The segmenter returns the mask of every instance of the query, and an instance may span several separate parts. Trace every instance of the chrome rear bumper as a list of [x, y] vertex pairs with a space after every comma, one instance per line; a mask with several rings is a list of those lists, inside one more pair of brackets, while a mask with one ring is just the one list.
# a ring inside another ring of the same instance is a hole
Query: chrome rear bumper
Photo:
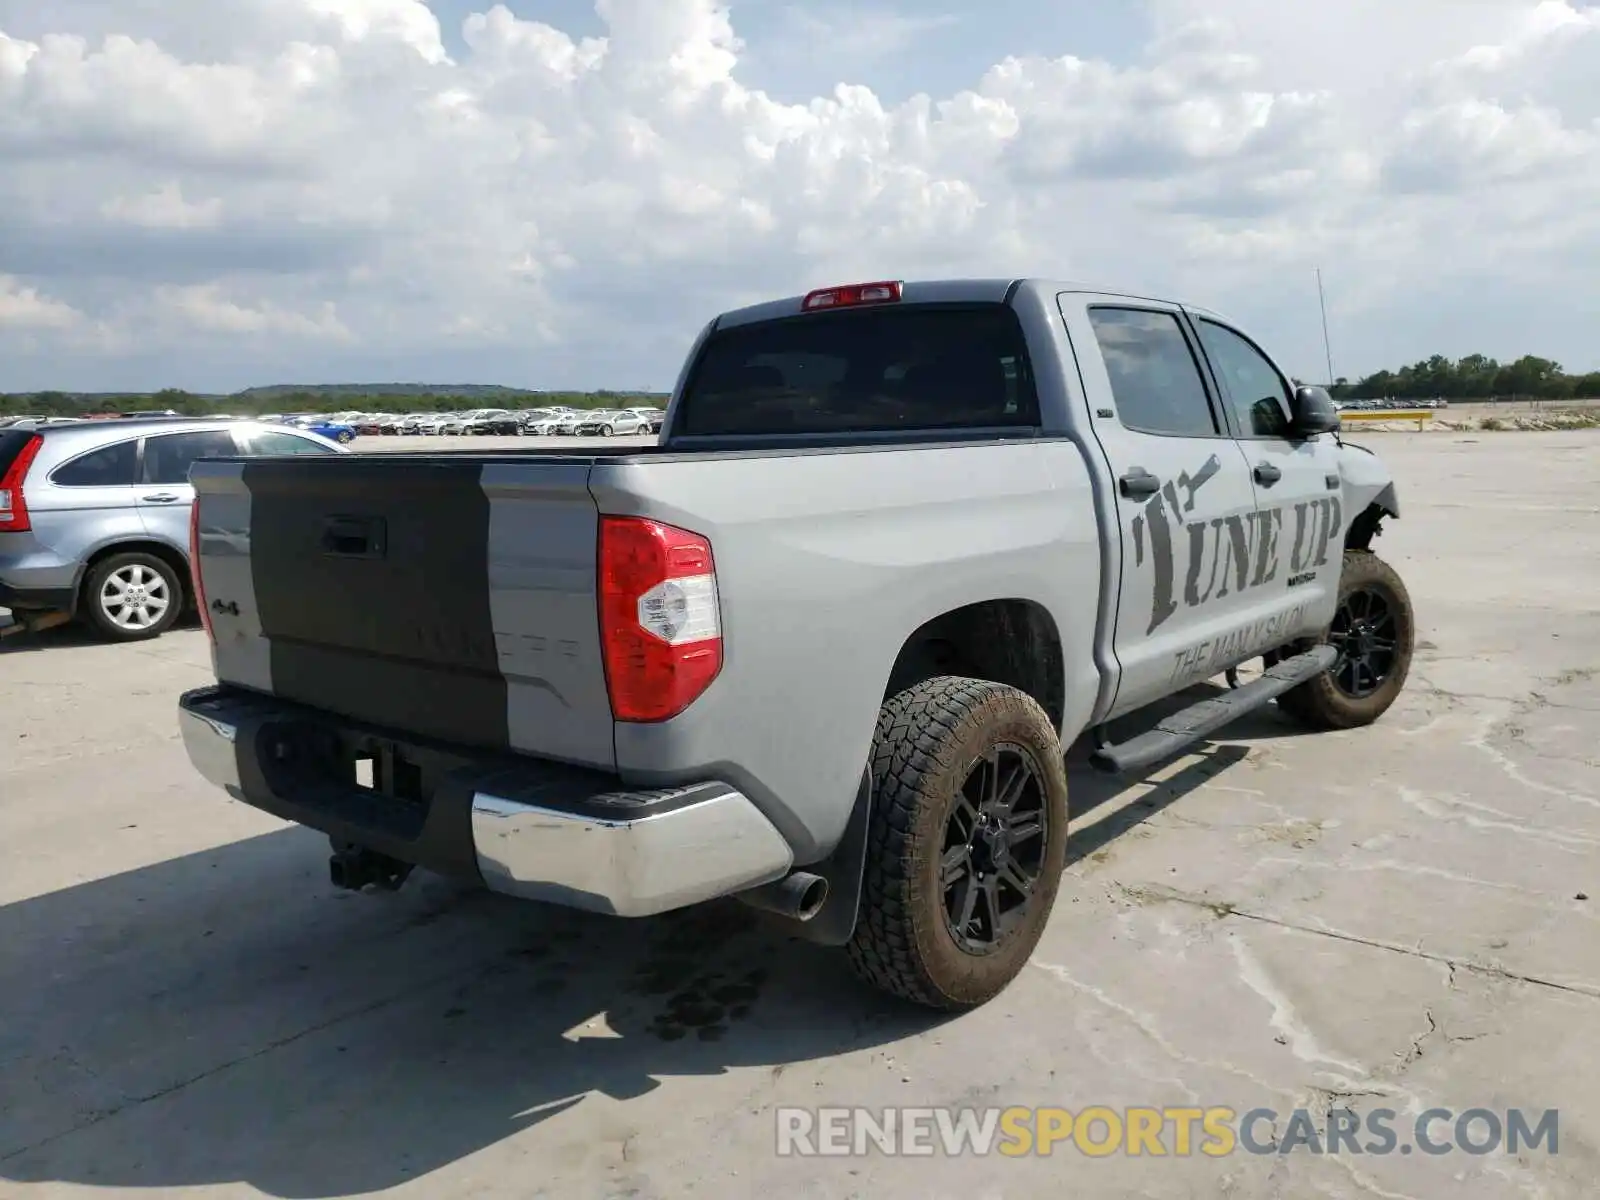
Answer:
[[[179, 698], [179, 725], [189, 759], [201, 776], [247, 804], [394, 858], [449, 873], [474, 875], [495, 892], [621, 916], [647, 916], [730, 894], [781, 878], [792, 867], [792, 853], [785, 839], [742, 792], [716, 781], [668, 789], [630, 792], [607, 776], [531, 759], [487, 762], [470, 754], [416, 748], [325, 714], [226, 688], [206, 688]], [[423, 803], [408, 802], [360, 787], [354, 780], [293, 766], [309, 737], [334, 738], [353, 756], [378, 740], [395, 748], [437, 781]]]

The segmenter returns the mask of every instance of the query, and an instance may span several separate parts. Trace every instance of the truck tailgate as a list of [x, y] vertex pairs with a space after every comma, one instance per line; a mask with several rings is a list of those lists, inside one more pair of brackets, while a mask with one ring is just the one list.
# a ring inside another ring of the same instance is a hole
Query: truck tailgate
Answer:
[[615, 765], [612, 719], [600, 649], [596, 593], [597, 512], [587, 485], [590, 463], [524, 459], [516, 463], [379, 455], [330, 456], [197, 462], [192, 474], [197, 494], [200, 559], [219, 679], [365, 722], [460, 745], [523, 752], [610, 769]]

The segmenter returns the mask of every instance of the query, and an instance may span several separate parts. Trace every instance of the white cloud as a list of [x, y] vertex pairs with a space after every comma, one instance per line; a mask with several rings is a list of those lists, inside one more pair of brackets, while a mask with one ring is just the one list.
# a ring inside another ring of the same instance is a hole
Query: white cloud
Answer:
[[116, 195], [107, 198], [100, 206], [100, 213], [109, 220], [154, 229], [195, 229], [216, 227], [222, 219], [222, 202], [217, 196], [193, 203], [186, 199], [178, 182], [168, 181], [152, 191], [132, 196]]
[[69, 305], [54, 299], [10, 276], [0, 275], [0, 331], [70, 330], [80, 322], [82, 315]]
[[220, 285], [206, 284], [179, 287], [163, 286], [155, 289], [156, 317], [173, 319], [182, 327], [209, 335], [265, 335], [292, 339], [305, 338], [348, 340], [350, 334], [338, 317], [335, 306], [330, 302], [320, 303], [312, 313], [287, 309], [269, 300], [246, 302], [230, 297]]
[[[1352, 371], [1435, 352], [1545, 353], [1581, 366], [1595, 356], [1578, 322], [1600, 236], [1600, 106], [1592, 82], [1600, 53], [1600, 10], [1558, 0], [1353, 0], [1310, 8], [1264, 0], [1150, 0], [1159, 36], [1142, 55], [1113, 63], [1026, 41], [960, 91], [887, 105], [871, 85], [894, 54], [939, 21], [872, 8], [805, 8], [847, 42], [865, 78], [800, 103], [782, 103], [746, 77], [746, 62], [783, 54], [783, 43], [745, 43], [734, 12], [709, 0], [596, 0], [605, 35], [586, 38], [491, 7], [447, 32], [421, 0], [167, 0], [157, 18], [106, 0], [72, 0], [56, 33], [5, 37], [0, 6], [0, 270], [0, 314], [44, 303], [116, 332], [72, 356], [8, 354], [0, 386], [239, 386], [273, 374], [393, 377], [395, 372], [551, 384], [666, 384], [693, 329], [718, 308], [842, 278], [1027, 272], [1178, 291], [1235, 313], [1308, 372], [1321, 359], [1310, 268], [1326, 266], [1341, 357]], [[1417, 312], [1417, 279], [1444, 290], [1470, 276], [1476, 304], [1441, 346], [1438, 320]], [[1548, 308], [1540, 345], [1504, 344], [1503, 302], [1526, 323], [1530, 294]], [[160, 346], [162, 379], [138, 352]], [[1502, 303], [1482, 272], [1504, 279]]]

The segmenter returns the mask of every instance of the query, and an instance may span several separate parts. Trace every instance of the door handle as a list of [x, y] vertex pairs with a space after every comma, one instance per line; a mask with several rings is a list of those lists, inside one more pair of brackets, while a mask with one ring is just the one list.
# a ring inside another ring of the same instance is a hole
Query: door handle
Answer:
[[1261, 463], [1254, 468], [1253, 476], [1256, 482], [1264, 486], [1269, 487], [1280, 481], [1282, 477], [1282, 470], [1270, 463]]
[[322, 554], [333, 557], [367, 559], [383, 559], [386, 555], [386, 521], [379, 517], [331, 516], [324, 519], [321, 542]]
[[178, 501], [180, 498], [177, 494], [165, 492], [158, 492], [160, 493], [147, 494], [141, 497], [142, 501], [157, 503], [170, 503]]
[[1160, 480], [1142, 467], [1133, 467], [1119, 478], [1119, 490], [1125, 498], [1144, 498], [1155, 494], [1160, 489]]

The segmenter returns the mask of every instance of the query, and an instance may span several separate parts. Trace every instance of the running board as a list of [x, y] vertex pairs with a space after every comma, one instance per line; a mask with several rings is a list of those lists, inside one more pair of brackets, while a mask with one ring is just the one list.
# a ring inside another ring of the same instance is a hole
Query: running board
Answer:
[[1218, 696], [1204, 700], [1163, 719], [1152, 729], [1119, 744], [1102, 744], [1090, 756], [1090, 766], [1103, 773], [1120, 774], [1147, 768], [1170, 757], [1297, 686], [1326, 672], [1337, 661], [1337, 648], [1323, 644], [1268, 668], [1258, 679]]

